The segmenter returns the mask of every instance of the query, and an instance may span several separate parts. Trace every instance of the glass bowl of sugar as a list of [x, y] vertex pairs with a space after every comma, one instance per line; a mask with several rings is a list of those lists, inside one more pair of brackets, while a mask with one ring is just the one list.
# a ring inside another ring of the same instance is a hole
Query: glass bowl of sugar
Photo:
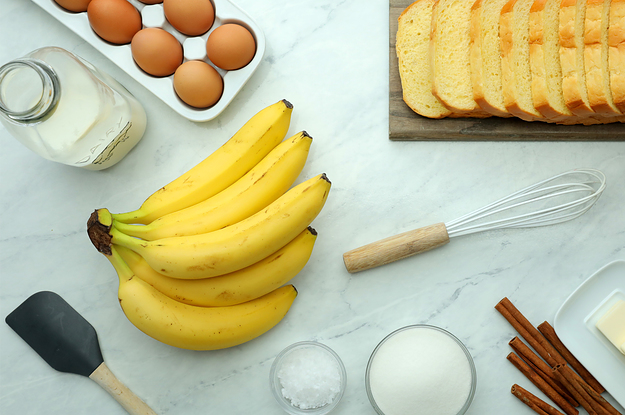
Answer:
[[310, 341], [304, 341], [290, 345], [277, 355], [270, 370], [270, 383], [273, 394], [279, 405], [288, 413], [294, 415], [322, 415], [327, 414], [337, 406], [343, 395], [346, 384], [346, 370], [339, 356], [329, 347], [321, 343]]
[[476, 390], [477, 376], [472, 356], [462, 342], [446, 330], [431, 325], [411, 325], [399, 329], [391, 333], [382, 340], [373, 351], [366, 368], [365, 381], [366, 391], [371, 404], [379, 415], [410, 415], [416, 413], [432, 415], [462, 415], [467, 411], [472, 401]]

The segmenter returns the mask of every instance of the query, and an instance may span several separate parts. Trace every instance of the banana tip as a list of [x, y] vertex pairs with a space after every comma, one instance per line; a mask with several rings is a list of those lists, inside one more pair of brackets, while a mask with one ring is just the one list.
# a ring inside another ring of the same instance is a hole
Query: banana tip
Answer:
[[326, 173], [322, 173], [321, 175], [321, 179], [326, 181], [331, 184], [331, 182], [327, 176]]
[[308, 230], [312, 235], [317, 236], [318, 232], [313, 228], [314, 227], [308, 226]]
[[293, 105], [287, 100], [285, 99], [283, 99], [281, 100], [288, 109], [293, 109]]

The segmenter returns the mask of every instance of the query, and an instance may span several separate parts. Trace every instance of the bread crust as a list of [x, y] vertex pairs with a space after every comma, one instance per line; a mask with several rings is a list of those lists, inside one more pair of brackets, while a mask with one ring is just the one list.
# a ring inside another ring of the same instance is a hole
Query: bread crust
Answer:
[[610, 75], [609, 79], [613, 102], [620, 112], [625, 113], [625, 0], [612, 0], [611, 4], [609, 17], [610, 23], [608, 31], [608, 56]]
[[[470, 53], [471, 67], [471, 75], [474, 99], [480, 108], [490, 114], [501, 117], [511, 117], [503, 102], [503, 93], [493, 83], [497, 82], [501, 85], [501, 50], [498, 27], [494, 32], [488, 31], [483, 27], [483, 7], [490, 6], [494, 8], [500, 3], [505, 4], [505, 0], [476, 0], [471, 9]], [[497, 48], [497, 57], [495, 61], [484, 58], [484, 48]]]
[[482, 109], [486, 110], [480, 101], [485, 103], [483, 79], [481, 49], [481, 26], [480, 24], [482, 0], [476, 0], [471, 9], [470, 43], [471, 80], [472, 81], [473, 93], [474, 99]]
[[[517, 12], [524, 6], [532, 6], [525, 2], [529, 0], [511, 0], [502, 7], [500, 18], [500, 33], [502, 53], [502, 76], [504, 103], [508, 112], [526, 121], [535, 121], [544, 118], [541, 113], [536, 110], [533, 104], [533, 98], [531, 94], [531, 85], [528, 85], [528, 96], [522, 96], [523, 92], [520, 86], [524, 78], [531, 78], [531, 71], [529, 57], [529, 42], [515, 44], [514, 31], [526, 31], [526, 35], [529, 36], [529, 13], [526, 20], [520, 21]], [[520, 61], [518, 54], [527, 49], [527, 61]], [[520, 100], [529, 101], [524, 104]]]
[[585, 18], [586, 0], [563, 0], [561, 4], [559, 34], [561, 47], [560, 52], [561, 65], [563, 74], [562, 85], [564, 100], [569, 110], [574, 114], [583, 117], [587, 117], [594, 114], [588, 101], [585, 78], [584, 55], [583, 26]]
[[597, 114], [604, 116], [622, 115], [613, 102], [609, 82], [608, 51], [608, 25], [610, 0], [587, 0], [584, 34], [584, 61], [588, 101], [593, 111]]
[[516, 0], [511, 0], [504, 5], [501, 11], [500, 24], [500, 39], [502, 54], [501, 64], [502, 72], [502, 79], [504, 102], [507, 109], [514, 104], [515, 89], [514, 74], [510, 62], [510, 56], [512, 53], [513, 42], [512, 35], [512, 17], [511, 15], [513, 6]]
[[[559, 17], [560, 0], [536, 0], [530, 10], [529, 28], [530, 32], [530, 67], [532, 75], [532, 95], [534, 106], [545, 118], [554, 121], [563, 120], [572, 115], [564, 103], [561, 81], [562, 77], [559, 55], [558, 27]], [[554, 12], [559, 15], [554, 16], [556, 22], [554, 27], [547, 26], [547, 18]]]
[[532, 76], [532, 95], [534, 106], [541, 114], [547, 118], [553, 118], [560, 115], [551, 106], [548, 99], [548, 88], [546, 75], [544, 43], [544, 24], [543, 17], [545, 6], [548, 0], [536, 0], [530, 9], [529, 28], [530, 67]]

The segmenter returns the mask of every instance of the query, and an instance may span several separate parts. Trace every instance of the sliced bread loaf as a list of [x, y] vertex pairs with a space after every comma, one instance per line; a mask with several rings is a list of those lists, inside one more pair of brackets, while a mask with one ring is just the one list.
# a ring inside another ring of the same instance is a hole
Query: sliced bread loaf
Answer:
[[429, 56], [430, 48], [430, 34], [432, 18], [432, 10], [435, 0], [417, 0], [404, 10], [398, 19], [398, 28], [396, 40], [396, 52], [398, 61], [404, 101], [412, 110], [421, 115], [431, 118], [441, 118], [449, 116], [451, 112], [432, 94], [432, 81]]
[[500, 34], [502, 49], [502, 77], [504, 101], [507, 110], [512, 114], [527, 121], [539, 120], [545, 118], [534, 108], [531, 85], [532, 80], [531, 75], [529, 52], [529, 13], [534, 0], [511, 0], [502, 7], [500, 18]]
[[579, 116], [586, 117], [594, 114], [588, 99], [585, 76], [584, 53], [584, 29], [586, 9], [586, 0], [562, 0], [560, 11], [560, 25], [559, 29], [560, 47], [560, 59], [562, 71], [562, 86], [564, 99], [567, 106], [572, 113]]
[[430, 53], [433, 87], [432, 92], [447, 108], [456, 113], [469, 113], [474, 117], [491, 115], [481, 110], [473, 98], [470, 61], [470, 22], [472, 1], [466, 0], [437, 0], [433, 7], [432, 20], [432, 28], [430, 44]]
[[504, 106], [501, 72], [501, 45], [499, 35], [499, 19], [501, 10], [508, 0], [477, 0], [473, 5], [471, 11], [470, 52], [471, 75], [474, 99], [481, 109], [496, 116], [505, 117], [511, 116]]
[[612, 0], [609, 15], [608, 44], [608, 52], [610, 76], [609, 78], [611, 91], [614, 104], [622, 113], [625, 113], [625, 0]]
[[563, 120], [572, 115], [565, 103], [562, 92], [562, 73], [559, 55], [559, 24], [560, 0], [536, 0], [530, 10], [529, 24], [530, 62], [532, 81], [531, 87], [534, 106], [545, 118], [554, 121]]
[[584, 34], [584, 57], [585, 73], [589, 104], [593, 111], [598, 115], [605, 116], [622, 115], [612, 100], [612, 94], [610, 89], [609, 76], [608, 49], [608, 35], [610, 0], [587, 0]]

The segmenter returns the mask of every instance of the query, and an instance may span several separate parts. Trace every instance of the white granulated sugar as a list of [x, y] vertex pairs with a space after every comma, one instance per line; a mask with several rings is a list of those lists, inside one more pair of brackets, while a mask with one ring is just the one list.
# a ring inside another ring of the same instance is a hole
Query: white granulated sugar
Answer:
[[390, 338], [380, 346], [371, 364], [370, 371], [370, 386], [373, 397], [379, 408], [387, 415], [412, 415], [418, 413], [432, 415], [455, 415], [464, 405], [469, 395], [471, 387], [471, 368], [464, 352], [454, 339], [437, 330], [425, 328], [414, 328], [399, 332]]
[[327, 352], [313, 348], [295, 349], [286, 355], [277, 375], [281, 383], [283, 396], [290, 401], [292, 405], [302, 409], [309, 409], [318, 408], [332, 403], [340, 391], [341, 381], [338, 364]]

